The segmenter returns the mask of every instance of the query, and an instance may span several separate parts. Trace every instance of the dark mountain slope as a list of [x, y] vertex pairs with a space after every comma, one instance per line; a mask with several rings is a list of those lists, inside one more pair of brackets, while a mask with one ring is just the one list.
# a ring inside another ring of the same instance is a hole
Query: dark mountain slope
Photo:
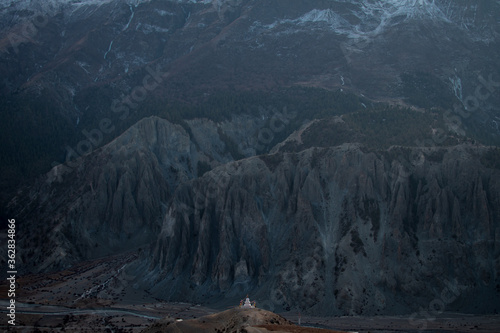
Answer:
[[[164, 1], [154, 0], [137, 2], [107, 1], [98, 2], [26, 1], [0, 3], [1, 34], [0, 39], [2, 81], [0, 91], [2, 156], [4, 172], [12, 175], [14, 180], [4, 179], [3, 184], [12, 189], [26, 176], [35, 176], [50, 169], [54, 161], [63, 163], [66, 145], [72, 146], [84, 139], [83, 130], [97, 129], [102, 118], [113, 119], [117, 130], [105, 136], [100, 146], [110, 141], [143, 117], [168, 114], [171, 119], [185, 119], [185, 105], [203, 106], [207, 95], [219, 92], [236, 93], [249, 90], [264, 91], [298, 85], [350, 91], [376, 100], [397, 101], [428, 108], [437, 107], [453, 110], [453, 104], [464, 105], [480, 86], [482, 96], [487, 96], [468, 119], [461, 119], [464, 127], [483, 143], [498, 144], [498, 81], [498, 16], [499, 6], [497, 1], [395, 1], [376, 2], [363, 0], [341, 1], [226, 1], [222, 2]], [[144, 80], [151, 72], [168, 74], [149, 90], [144, 93]], [[34, 140], [23, 139], [18, 133], [32, 133]], [[491, 84], [486, 92], [481, 77]], [[120, 111], [124, 105], [130, 110], [126, 116]], [[42, 117], [43, 121], [26, 121]], [[210, 118], [215, 115], [207, 113], [202, 115]]]
[[[231, 128], [236, 125], [199, 120], [186, 123], [188, 130], [153, 116], [141, 121], [103, 148], [54, 169], [18, 195], [11, 203], [12, 212], [22, 223], [19, 227], [19, 247], [24, 249], [19, 260], [27, 271], [49, 271], [102, 255], [119, 253], [137, 247], [147, 248], [136, 273], [140, 285], [166, 300], [225, 302], [234, 300], [249, 291], [276, 309], [296, 308], [318, 314], [381, 314], [406, 313], [428, 304], [444, 290], [451, 290], [455, 296], [446, 302], [446, 309], [473, 312], [493, 311], [498, 301], [500, 194], [498, 149], [469, 144], [447, 147], [419, 148], [393, 147], [376, 151], [355, 143], [336, 146], [337, 136], [324, 136], [322, 129], [303, 134], [305, 147], [299, 147], [296, 133], [275, 149], [284, 151], [234, 161], [225, 153], [223, 134], [217, 128]], [[347, 128], [348, 139], [364, 138], [362, 134]], [[240, 122], [242, 131], [251, 131], [250, 123]], [[204, 165], [215, 168], [202, 174], [199, 168]], [[323, 148], [307, 146], [321, 141]], [[315, 120], [303, 131], [319, 125]]]
[[[489, 149], [473, 146], [427, 149], [394, 148], [378, 153], [365, 153], [353, 144], [333, 148], [312, 148], [299, 153], [279, 153], [252, 158], [222, 166], [179, 188], [163, 222], [162, 231], [155, 248], [151, 268], [158, 277], [152, 291], [169, 299], [200, 301], [204, 298], [235, 297], [249, 291], [280, 309], [295, 308], [317, 314], [363, 314], [406, 313], [428, 304], [444, 291], [455, 293], [445, 304], [446, 310], [478, 311], [491, 310], [498, 304], [499, 236], [499, 170], [485, 167], [479, 160]], [[394, 156], [406, 158], [407, 165], [396, 160]]]
[[[10, 200], [9, 215], [19, 220], [20, 263], [25, 271], [50, 271], [89, 259], [138, 247], [147, 248], [136, 273], [142, 286], [167, 300], [231, 302], [250, 291], [276, 309], [296, 308], [318, 314], [380, 314], [409, 313], [440, 301], [446, 311], [493, 312], [499, 303], [499, 150], [481, 144], [498, 144], [498, 2], [408, 1], [250, 1], [204, 2], [154, 0], [130, 4], [120, 1], [84, 2], [32, 2], [50, 11], [40, 14], [18, 2], [1, 7], [2, 95], [0, 99], [2, 176], [9, 189], [0, 193], [6, 199], [19, 181], [53, 168]], [[16, 42], [11, 39], [37, 18], [36, 29]], [[396, 103], [407, 108], [389, 108]]]

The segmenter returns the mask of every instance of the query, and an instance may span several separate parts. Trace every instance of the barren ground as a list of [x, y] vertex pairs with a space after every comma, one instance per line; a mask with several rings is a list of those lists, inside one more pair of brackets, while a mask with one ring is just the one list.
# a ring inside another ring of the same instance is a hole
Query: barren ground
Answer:
[[[31, 275], [18, 278], [18, 285], [16, 297], [16, 327], [9, 326], [5, 317], [5, 309], [8, 303], [7, 294], [7, 285], [3, 280], [0, 286], [0, 307], [3, 313], [0, 329], [6, 332], [141, 332], [159, 320], [175, 322], [179, 320], [186, 321], [208, 315], [213, 315], [225, 309], [213, 309], [207, 306], [183, 303], [165, 303], [144, 291], [134, 288], [133, 277], [128, 275], [124, 268], [137, 259], [137, 254], [131, 253], [125, 255], [110, 257], [82, 263], [68, 270], [50, 274]], [[407, 317], [319, 317], [303, 316], [299, 319], [304, 327], [285, 325], [258, 325], [246, 329], [248, 333], [255, 332], [322, 332], [319, 328], [350, 332], [463, 332], [486, 333], [500, 332], [500, 315], [480, 316], [446, 313], [432, 320], [422, 321], [412, 321]], [[298, 313], [286, 312], [279, 314], [291, 322], [297, 324], [299, 320]]]

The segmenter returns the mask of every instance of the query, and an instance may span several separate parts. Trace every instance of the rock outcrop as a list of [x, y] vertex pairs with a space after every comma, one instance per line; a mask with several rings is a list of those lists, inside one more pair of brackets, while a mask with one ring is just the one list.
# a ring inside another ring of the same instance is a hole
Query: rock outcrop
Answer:
[[[0, 72], [3, 79], [0, 83], [0, 129], [2, 144], [0, 151], [0, 186], [13, 190], [26, 176], [33, 177], [49, 170], [53, 160], [60, 160], [66, 145], [83, 139], [82, 131], [97, 128], [103, 116], [114, 120], [118, 131], [103, 139], [107, 143], [143, 117], [175, 113], [186, 119], [190, 113], [181, 110], [194, 104], [202, 111], [207, 97], [222, 94], [238, 98], [237, 92], [254, 91], [276, 91], [293, 86], [318, 87], [362, 94], [374, 100], [390, 100], [426, 108], [438, 107], [454, 110], [454, 104], [464, 105], [468, 102], [475, 109], [460, 121], [472, 127], [481, 143], [498, 144], [500, 140], [498, 112], [500, 79], [497, 63], [499, 46], [499, 2], [475, 0], [397, 1], [375, 2], [367, 0], [269, 2], [265, 1], [137, 1], [109, 0], [103, 1], [31, 0], [0, 1]], [[233, 108], [235, 113], [243, 113], [239, 105], [223, 102], [214, 113]], [[337, 108], [332, 99], [320, 109]], [[29, 175], [19, 170], [19, 165], [31, 171]], [[8, 195], [0, 195], [0, 206]], [[31, 133], [29, 138], [17, 133]]]
[[[202, 302], [236, 302], [249, 291], [270, 310], [295, 309], [316, 314], [384, 314], [405, 313], [437, 304], [441, 309], [474, 312], [494, 311], [500, 299], [500, 174], [498, 149], [475, 145], [426, 148], [409, 148], [394, 146], [386, 150], [370, 150], [359, 144], [345, 144], [329, 147], [327, 140], [338, 140], [336, 135], [320, 137], [321, 147], [314, 147], [314, 122], [301, 134], [295, 133], [272, 153], [233, 161], [227, 147], [242, 133], [225, 131], [231, 125], [203, 120], [190, 121], [183, 127], [155, 117], [142, 120], [103, 148], [53, 169], [33, 186], [20, 192], [10, 206], [19, 222], [20, 261], [27, 272], [51, 271], [69, 266], [80, 261], [141, 247], [146, 254], [137, 265], [138, 283], [162, 299]], [[255, 133], [259, 127], [255, 120], [244, 132]], [[346, 128], [347, 136], [355, 140], [359, 135]], [[345, 125], [333, 119], [340, 129]]]
[[[142, 119], [111, 143], [91, 153], [55, 167], [47, 175], [41, 176], [34, 185], [21, 191], [10, 203], [10, 209], [22, 223], [20, 227], [20, 245], [28, 250], [21, 252], [21, 260], [26, 271], [48, 271], [68, 266], [79, 261], [143, 246], [155, 240], [170, 197], [178, 185], [198, 176], [200, 162], [205, 162], [208, 168], [232, 160], [231, 155], [216, 153], [227, 150], [224, 142], [217, 138], [207, 139], [201, 147], [183, 127], [156, 117]], [[189, 130], [204, 126], [201, 121], [190, 126]]]
[[279, 153], [259, 156], [227, 164], [179, 187], [165, 217], [150, 266], [155, 279], [153, 291], [165, 298], [199, 301], [203, 298], [232, 297], [250, 291], [258, 297], [266, 299], [267, 306], [283, 309], [295, 308], [317, 314], [363, 314], [404, 313], [436, 303], [444, 310], [465, 309], [472, 311], [491, 310], [499, 301], [500, 199], [500, 170], [482, 165], [488, 148], [465, 145], [448, 148], [394, 148], [381, 152], [365, 152], [359, 146], [350, 144], [331, 148], [311, 148], [298, 153]]

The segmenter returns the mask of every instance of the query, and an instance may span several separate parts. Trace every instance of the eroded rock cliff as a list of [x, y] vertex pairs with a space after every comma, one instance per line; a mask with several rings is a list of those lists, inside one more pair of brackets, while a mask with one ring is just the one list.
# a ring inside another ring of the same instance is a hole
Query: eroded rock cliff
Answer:
[[[27, 250], [20, 253], [25, 271], [48, 271], [68, 266], [80, 260], [114, 253], [146, 245], [155, 240], [170, 197], [179, 184], [198, 176], [200, 162], [206, 163], [207, 168], [232, 160], [231, 155], [218, 153], [225, 150], [225, 144], [217, 137], [200, 144], [181, 126], [156, 117], [150, 117], [140, 121], [109, 144], [89, 154], [55, 167], [46, 175], [40, 177], [34, 185], [19, 192], [10, 204], [10, 208], [21, 222], [20, 245]], [[194, 123], [188, 129], [192, 132], [203, 125]]]
[[178, 188], [163, 222], [161, 233], [155, 247], [150, 268], [157, 274], [154, 291], [166, 298], [200, 300], [205, 297], [231, 296], [250, 291], [266, 300], [267, 305], [283, 309], [296, 308], [318, 314], [354, 314], [405, 313], [436, 300], [447, 310], [456, 309], [483, 310], [498, 304], [499, 295], [500, 205], [500, 170], [485, 167], [480, 159], [489, 149], [467, 145], [448, 148], [394, 148], [381, 152], [365, 152], [357, 145], [348, 144], [331, 148], [313, 148], [297, 153], [279, 153], [255, 157], [224, 165]]
[[[137, 283], [162, 299], [203, 302], [234, 302], [250, 291], [269, 310], [296, 309], [316, 314], [384, 314], [407, 313], [432, 304], [443, 310], [457, 310], [469, 312], [494, 311], [500, 299], [500, 175], [498, 148], [467, 144], [449, 147], [413, 148], [395, 146], [385, 150], [375, 150], [356, 143], [337, 145], [338, 135], [322, 136], [323, 131], [313, 131], [315, 121], [276, 147], [272, 153], [234, 161], [227, 145], [235, 144], [238, 136], [256, 134], [260, 125], [256, 119], [238, 133], [230, 123], [216, 123], [200, 119], [186, 122], [183, 127], [155, 117], [142, 120], [106, 146], [67, 164], [58, 166], [32, 186], [19, 193], [10, 206], [19, 222], [19, 247], [23, 249], [19, 259], [26, 271], [50, 271], [66, 267], [80, 261], [142, 247], [144, 255], [134, 267]], [[360, 135], [345, 127], [346, 134], [340, 137], [355, 140]], [[319, 136], [322, 147], [311, 147], [314, 132]], [[342, 129], [346, 125], [336, 118], [332, 122]], [[233, 125], [247, 122], [234, 118]]]

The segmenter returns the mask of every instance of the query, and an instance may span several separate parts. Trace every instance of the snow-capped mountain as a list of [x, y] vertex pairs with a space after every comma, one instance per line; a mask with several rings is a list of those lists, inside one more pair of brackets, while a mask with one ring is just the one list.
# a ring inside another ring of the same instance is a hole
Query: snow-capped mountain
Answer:
[[[447, 0], [392, 0], [382, 1], [360, 0], [330, 0], [328, 6], [347, 9], [347, 18], [331, 9], [318, 9], [310, 11], [295, 19], [284, 20], [287, 22], [303, 23], [308, 22], [324, 22], [334, 26], [339, 22], [339, 17], [344, 17], [342, 23], [348, 22], [354, 29], [362, 33], [373, 32], [380, 32], [383, 27], [393, 25], [405, 19], [416, 18], [440, 20], [446, 22], [455, 22], [461, 24], [465, 28], [473, 26], [476, 22], [480, 5], [479, 1], [461, 2], [457, 5], [457, 1]], [[19, 1], [9, 0], [2, 0], [0, 4], [0, 13], [4, 14], [22, 11], [32, 11], [38, 14], [54, 15], [61, 11], [73, 11], [83, 7], [97, 7], [115, 1], [113, 0], [53, 0], [49, 1], [37, 0], [23, 0]], [[218, 10], [226, 6], [238, 4], [242, 1], [228, 0], [166, 0], [179, 4], [190, 5], [194, 4], [209, 5]], [[136, 7], [142, 4], [147, 3], [152, 0], [126, 0], [121, 2]], [[24, 18], [28, 13], [23, 13]]]
[[[229, 87], [248, 89], [268, 89], [280, 86], [302, 85], [349, 91], [378, 100], [399, 100], [409, 104], [408, 92], [414, 88], [404, 88], [402, 73], [427, 73], [460, 103], [475, 91], [480, 73], [484, 77], [497, 71], [499, 28], [500, 1], [402, 0], [376, 1], [363, 0], [293, 1], [268, 3], [260, 0], [203, 1], [183, 0], [162, 1], [158, 0], [6, 1], [0, 1], [0, 22], [3, 83], [0, 88], [4, 97], [25, 102], [31, 98], [46, 98], [47, 108], [73, 125], [81, 128], [89, 119], [89, 109], [101, 114], [109, 114], [113, 100], [129, 95], [142, 79], [141, 74], [153, 65], [170, 75], [151, 95], [160, 100], [190, 99]], [[493, 93], [483, 104], [480, 112], [474, 114], [483, 125], [491, 135], [497, 135], [496, 123], [498, 115], [494, 105], [496, 98]]]
[[[45, 220], [41, 233], [51, 234], [49, 241], [32, 234], [22, 240], [36, 255], [25, 254], [26, 267], [38, 271], [70, 265], [75, 261], [126, 250], [127, 239], [139, 246], [155, 243], [151, 277], [157, 282], [168, 275], [185, 291], [194, 286], [202, 293], [261, 284], [272, 274], [272, 286], [262, 286], [262, 292], [275, 291], [273, 301], [286, 308], [288, 296], [307, 307], [312, 303], [326, 305], [331, 297], [344, 313], [376, 312], [378, 295], [392, 305], [383, 311], [397, 309], [405, 292], [417, 294], [444, 288], [438, 273], [429, 288], [423, 280], [436, 266], [445, 267], [449, 250], [460, 254], [446, 275], [469, 292], [489, 294], [485, 309], [497, 299], [498, 263], [480, 256], [497, 254], [498, 230], [498, 164], [494, 150], [469, 144], [454, 148], [428, 148], [460, 142], [500, 145], [500, 21], [500, 1], [464, 0], [293, 0], [279, 1], [257, 0], [149, 0], [0, 1], [0, 161], [0, 172], [1, 200], [10, 200], [22, 181], [51, 170], [8, 206], [35, 230]], [[353, 143], [386, 135], [412, 137], [401, 147], [369, 152]], [[211, 191], [217, 169], [230, 176], [220, 196], [198, 203], [195, 191]], [[303, 246], [312, 266], [299, 272], [290, 257], [289, 244]], [[366, 122], [348, 127], [341, 116], [349, 112], [367, 115]], [[421, 116], [430, 120], [409, 133], [393, 132]], [[205, 216], [186, 216], [181, 208], [199, 203]], [[416, 270], [393, 272], [401, 258], [410, 260]], [[428, 157], [409, 166], [398, 159], [406, 154]], [[410, 298], [403, 302], [408, 309], [425, 304], [427, 299]], [[338, 114], [334, 121], [310, 120], [311, 114], [324, 115]], [[285, 265], [269, 270], [274, 250]], [[308, 298], [300, 293], [299, 281], [309, 281]], [[372, 124], [387, 124], [386, 132], [374, 133]], [[398, 110], [410, 118], [392, 123]], [[340, 248], [328, 247], [337, 232]], [[248, 232], [231, 228], [247, 221]], [[222, 243], [216, 259], [210, 245]], [[385, 266], [381, 277], [374, 273], [382, 260]], [[289, 126], [290, 134], [277, 129], [282, 122]], [[279, 246], [253, 246], [261, 240]], [[294, 106], [297, 117], [283, 117]], [[349, 284], [360, 272], [364, 274], [357, 284]], [[318, 284], [326, 286], [327, 296], [318, 292]], [[384, 110], [384, 117], [373, 116], [373, 110]], [[230, 209], [219, 217], [219, 206]], [[271, 155], [272, 142], [281, 143]], [[472, 270], [463, 279], [459, 271]], [[443, 248], [438, 237], [450, 242]], [[287, 235], [289, 242], [281, 242], [280, 235]], [[166, 285], [155, 285], [165, 294]], [[292, 220], [298, 229], [289, 229]]]
[[[482, 15], [479, 3], [471, 3], [459, 6], [451, 1], [403, 0], [377, 1], [356, 0], [352, 1], [332, 1], [330, 7], [322, 9], [315, 8], [294, 18], [282, 19], [259, 26], [266, 30], [271, 30], [286, 25], [309, 27], [316, 22], [316, 28], [330, 29], [334, 32], [355, 39], [369, 39], [381, 34], [406, 22], [417, 20], [424, 22], [445, 23], [468, 32], [485, 26], [485, 22], [480, 19]], [[490, 40], [495, 37], [485, 35], [483, 40]]]
[[424, 0], [418, 1], [401, 1], [393, 0], [391, 1], [351, 1], [348, 5], [356, 5], [351, 9], [345, 8], [339, 12], [334, 9], [314, 9], [294, 19], [288, 19], [275, 22], [265, 26], [268, 28], [274, 28], [282, 24], [291, 24], [304, 25], [314, 23], [321, 23], [330, 28], [337, 33], [345, 35], [351, 38], [367, 38], [372, 37], [384, 32], [388, 28], [395, 26], [406, 20], [413, 19], [434, 20], [451, 23], [451, 19], [433, 2], [429, 2]]

